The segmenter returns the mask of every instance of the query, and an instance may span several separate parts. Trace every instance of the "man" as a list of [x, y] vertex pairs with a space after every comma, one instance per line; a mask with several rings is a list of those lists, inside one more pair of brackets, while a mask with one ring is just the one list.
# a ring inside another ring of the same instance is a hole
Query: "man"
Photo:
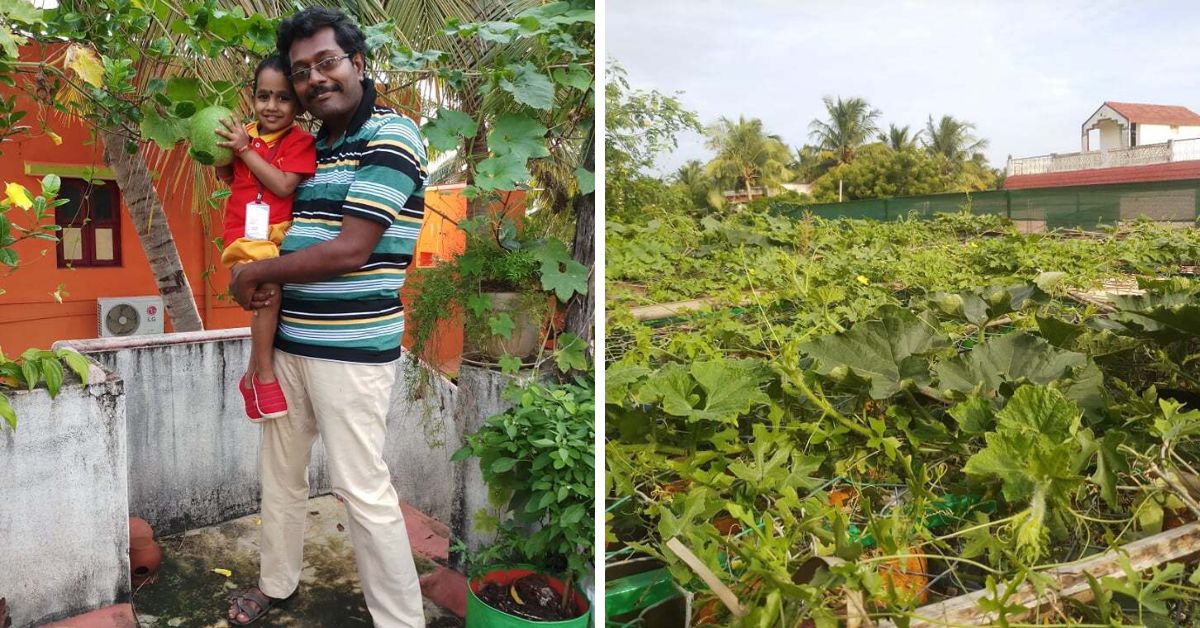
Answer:
[[[346, 504], [361, 586], [376, 627], [424, 626], [421, 593], [397, 496], [382, 456], [389, 396], [395, 376], [404, 319], [398, 294], [413, 253], [424, 212], [423, 189], [427, 176], [425, 147], [415, 122], [377, 105], [374, 85], [364, 74], [366, 47], [364, 35], [352, 20], [337, 10], [312, 6], [279, 24], [276, 45], [302, 105], [323, 124], [317, 135], [317, 173], [297, 189], [291, 226], [278, 258], [237, 266], [230, 287], [237, 302], [247, 309], [262, 307], [281, 296], [282, 312], [276, 339], [276, 369], [289, 406], [288, 416], [264, 423], [260, 453], [262, 492], [261, 574], [259, 585], [233, 595], [227, 617], [234, 626], [252, 622], [297, 591], [301, 571], [311, 446], [319, 432], [325, 446], [333, 490]], [[259, 284], [283, 283], [282, 296], [257, 290]]]

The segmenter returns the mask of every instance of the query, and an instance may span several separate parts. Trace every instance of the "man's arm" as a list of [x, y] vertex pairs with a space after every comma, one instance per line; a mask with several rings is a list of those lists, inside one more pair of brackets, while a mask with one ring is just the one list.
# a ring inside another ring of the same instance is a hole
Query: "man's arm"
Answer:
[[246, 309], [264, 308], [275, 296], [256, 292], [258, 286], [265, 283], [303, 283], [320, 281], [358, 270], [365, 264], [387, 227], [381, 223], [352, 216], [345, 216], [342, 221], [341, 232], [336, 238], [280, 257], [235, 266], [230, 285], [230, 291], [239, 305]]

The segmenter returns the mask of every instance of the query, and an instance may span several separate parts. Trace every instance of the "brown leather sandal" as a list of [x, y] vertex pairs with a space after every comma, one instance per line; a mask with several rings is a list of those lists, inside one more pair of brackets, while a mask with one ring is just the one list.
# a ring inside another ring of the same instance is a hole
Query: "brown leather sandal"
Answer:
[[[272, 598], [266, 595], [256, 586], [251, 588], [231, 593], [227, 599], [231, 605], [229, 610], [234, 612], [231, 618], [227, 612], [226, 619], [233, 626], [243, 626], [251, 624], [265, 616], [270, 610], [291, 600], [296, 596], [297, 591], [285, 598]], [[237, 615], [245, 615], [248, 619], [244, 622], [237, 622]]]

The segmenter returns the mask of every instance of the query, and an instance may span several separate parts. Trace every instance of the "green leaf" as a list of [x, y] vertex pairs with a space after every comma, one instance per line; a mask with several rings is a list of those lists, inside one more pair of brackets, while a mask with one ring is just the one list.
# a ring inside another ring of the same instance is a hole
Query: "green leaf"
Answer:
[[515, 323], [508, 312], [500, 312], [488, 318], [487, 324], [492, 334], [507, 339], [511, 338], [513, 329], [515, 328]]
[[501, 457], [494, 461], [491, 466], [490, 469], [492, 473], [503, 473], [509, 471], [518, 463], [518, 460], [506, 457]]
[[367, 26], [363, 30], [366, 42], [366, 48], [373, 51], [388, 46], [394, 46], [396, 42], [392, 34], [396, 29], [395, 23], [391, 18], [383, 22]]
[[474, 294], [467, 298], [467, 307], [470, 312], [479, 318], [493, 307], [491, 301], [487, 296], [480, 294]]
[[501, 369], [501, 372], [507, 374], [512, 374], [516, 373], [520, 370], [522, 363], [520, 359], [508, 354], [506, 354], [498, 359], [498, 363]]
[[567, 332], [559, 335], [556, 340], [554, 356], [558, 368], [563, 374], [573, 369], [583, 371], [588, 369], [589, 365], [586, 354], [587, 344], [583, 339], [572, 333]]
[[180, 101], [173, 104], [172, 109], [172, 113], [179, 118], [190, 118], [197, 110], [196, 102], [188, 101]]
[[32, 390], [37, 386], [41, 379], [41, 372], [37, 365], [36, 360], [26, 359], [20, 366], [21, 373], [28, 390]]
[[511, 94], [517, 102], [542, 110], [548, 110], [552, 107], [554, 100], [554, 87], [552, 82], [531, 63], [527, 61], [521, 64], [509, 64], [506, 68], [505, 76], [499, 81], [500, 87]]
[[4, 25], [0, 25], [0, 47], [4, 52], [4, 56], [9, 59], [17, 59], [19, 56], [19, 46], [25, 44], [28, 40], [24, 37], [15, 35], [9, 27]]
[[592, 74], [583, 66], [579, 64], [573, 63], [566, 68], [557, 68], [551, 73], [556, 83], [574, 88], [581, 91], [586, 91], [591, 88], [593, 80]]
[[1025, 332], [1016, 332], [993, 338], [962, 355], [935, 365], [934, 369], [940, 388], [992, 398], [1009, 396], [1014, 388], [1022, 382], [1045, 384], [1055, 383], [1070, 399], [1085, 409], [1099, 409], [1104, 407], [1102, 392], [1103, 379], [1100, 370], [1086, 355], [1055, 348], [1041, 338]]
[[428, 139], [430, 146], [438, 150], [446, 151], [458, 148], [462, 138], [474, 138], [478, 131], [478, 123], [468, 115], [464, 113], [439, 107], [435, 118], [429, 121], [422, 129]]
[[595, 185], [595, 173], [579, 166], [575, 171], [576, 180], [579, 187], [580, 194], [585, 195], [593, 193]]
[[453, 453], [451, 459], [452, 462], [458, 462], [464, 460], [473, 456], [474, 454], [472, 447], [468, 445], [460, 448]]
[[929, 382], [929, 367], [925, 355], [948, 344], [948, 339], [937, 330], [936, 323], [928, 313], [918, 317], [897, 306], [886, 304], [875, 313], [876, 320], [859, 322], [848, 332], [825, 336], [800, 346], [800, 351], [816, 359], [816, 371], [824, 376], [847, 371], [870, 383], [870, 396], [875, 399], [884, 399], [898, 393], [906, 382], [921, 384]]
[[391, 66], [400, 71], [417, 72], [426, 68], [429, 64], [436, 63], [446, 53], [436, 50], [431, 50], [420, 52], [416, 52], [405, 49], [394, 52], [389, 60]]
[[561, 302], [566, 303], [575, 294], [586, 294], [588, 289], [588, 278], [590, 274], [587, 267], [572, 259], [564, 243], [556, 239], [548, 239], [533, 251], [540, 264], [541, 285], [544, 290], [554, 293]]
[[958, 422], [961, 431], [966, 434], [975, 435], [983, 434], [991, 429], [995, 423], [991, 402], [984, 398], [973, 396], [967, 400], [955, 406], [949, 410], [949, 414]]
[[1090, 478], [1101, 490], [1101, 496], [1109, 506], [1115, 510], [1119, 507], [1116, 489], [1119, 474], [1128, 472], [1130, 467], [1127, 457], [1118, 451], [1118, 447], [1126, 440], [1126, 434], [1115, 430], [1106, 432], [1103, 438], [1098, 441], [1098, 447], [1096, 453], [1096, 469]]
[[987, 446], [969, 458], [964, 468], [966, 474], [1000, 479], [1004, 498], [1012, 504], [1029, 501], [1040, 486], [1050, 497], [1055, 498], [1063, 495], [1081, 480], [1073, 471], [1073, 454], [1082, 448], [1074, 436], [1080, 425], [1081, 414], [1077, 406], [1056, 389], [1043, 386], [1026, 385], [1018, 389], [1004, 408], [998, 412], [996, 430], [985, 435]]
[[526, 167], [525, 160], [516, 155], [506, 155], [498, 157], [492, 157], [479, 162], [476, 167], [475, 186], [482, 190], [515, 190], [528, 183], [532, 175]]
[[584, 504], [574, 504], [564, 510], [561, 516], [561, 525], [573, 525], [581, 521], [586, 513], [586, 509]]
[[180, 77], [174, 77], [167, 80], [165, 95], [173, 102], [189, 101], [194, 102], [202, 102], [200, 81], [196, 78]]
[[605, 400], [607, 404], [619, 405], [623, 403], [630, 390], [630, 385], [635, 383], [651, 372], [650, 369], [634, 364], [628, 364], [619, 361], [608, 366], [605, 370]]
[[1036, 316], [1036, 320], [1041, 336], [1054, 346], [1064, 348], [1070, 345], [1086, 328], [1082, 325], [1075, 325], [1056, 318]]
[[83, 355], [73, 349], [62, 348], [53, 353], [58, 356], [60, 360], [64, 361], [86, 386], [88, 383], [88, 376], [91, 371], [91, 367], [88, 363], [88, 358], [84, 358]]
[[42, 194], [48, 198], [57, 196], [61, 187], [61, 178], [53, 174], [48, 174], [43, 177], [41, 181], [41, 186]]
[[546, 144], [546, 127], [528, 115], [508, 113], [498, 117], [488, 135], [488, 148], [495, 156], [516, 156], [523, 164], [527, 159], [546, 157], [550, 154]]
[[38, 361], [39, 366], [44, 376], [51, 399], [56, 397], [62, 385], [64, 377], [64, 371], [61, 363], [56, 356], [44, 358]]
[[148, 102], [141, 107], [143, 116], [140, 125], [140, 129], [143, 137], [153, 141], [166, 151], [188, 135], [188, 123], [184, 120], [174, 117], [165, 118], [159, 115], [153, 103]]
[[43, 11], [28, 0], [4, 0], [0, 2], [0, 13], [9, 19], [27, 24], [44, 24]]
[[17, 417], [15, 412], [11, 406], [7, 397], [2, 393], [0, 393], [0, 418], [4, 419], [11, 429], [15, 430], [17, 426]]
[[735, 422], [737, 417], [748, 413], [755, 404], [768, 403], [768, 399], [760, 389], [761, 377], [749, 368], [734, 362], [720, 359], [694, 363], [689, 370], [679, 365], [670, 365], [647, 379], [639, 389], [637, 394], [640, 400], [651, 402], [661, 400], [663, 410], [669, 414], [686, 417], [691, 421], [706, 420], [724, 422]]

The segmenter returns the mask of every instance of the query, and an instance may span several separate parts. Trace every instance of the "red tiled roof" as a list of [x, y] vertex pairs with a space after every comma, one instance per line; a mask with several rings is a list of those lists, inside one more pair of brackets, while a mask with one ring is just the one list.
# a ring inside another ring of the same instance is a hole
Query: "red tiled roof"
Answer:
[[1200, 115], [1182, 106], [1176, 106], [1130, 103], [1106, 101], [1105, 104], [1132, 122], [1140, 124], [1159, 124], [1189, 126], [1200, 126]]
[[1140, 182], [1196, 179], [1200, 179], [1200, 160], [1192, 160], [1140, 166], [1082, 170], [1041, 174], [1008, 176], [1005, 181], [1004, 189], [1018, 189]]

